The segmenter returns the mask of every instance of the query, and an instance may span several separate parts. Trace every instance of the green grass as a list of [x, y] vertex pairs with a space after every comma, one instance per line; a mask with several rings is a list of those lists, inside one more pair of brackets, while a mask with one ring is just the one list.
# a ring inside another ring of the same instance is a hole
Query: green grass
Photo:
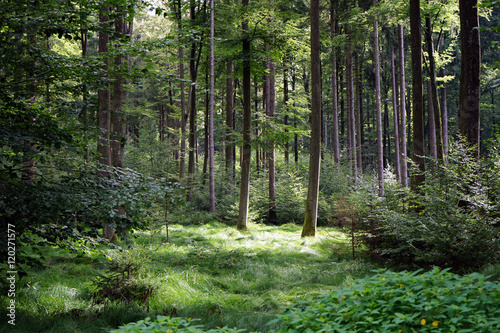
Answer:
[[[378, 266], [367, 259], [352, 260], [348, 253], [332, 253], [332, 244], [343, 238], [335, 229], [320, 229], [317, 238], [300, 238], [300, 226], [289, 224], [277, 227], [251, 224], [248, 232], [239, 232], [233, 227], [214, 222], [204, 225], [170, 225], [168, 243], [165, 231], [152, 233], [137, 232], [134, 247], [125, 252], [108, 249], [84, 258], [59, 249], [45, 249], [44, 267], [29, 270], [29, 275], [18, 284], [15, 332], [105, 332], [125, 323], [160, 314], [198, 318], [208, 329], [222, 325], [263, 332], [273, 328], [265, 325], [286, 307], [299, 300], [319, 296], [327, 292], [353, 283], [354, 279], [365, 276]], [[95, 290], [91, 279], [105, 272], [106, 262], [123, 258], [143, 264], [136, 282], [154, 286], [154, 292], [145, 304], [131, 304], [124, 302], [109, 304], [93, 304], [91, 296]], [[0, 331], [8, 331], [13, 328], [2, 321]], [[2, 312], [6, 307], [6, 301], [2, 300]]]

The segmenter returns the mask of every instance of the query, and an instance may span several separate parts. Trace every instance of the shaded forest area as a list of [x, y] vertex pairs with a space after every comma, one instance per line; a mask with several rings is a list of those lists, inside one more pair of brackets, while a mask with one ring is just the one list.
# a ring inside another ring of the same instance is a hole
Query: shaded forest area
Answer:
[[[500, 95], [500, 6], [498, 1], [444, 0], [240, 1], [22, 0], [3, 2], [0, 11], [0, 207], [2, 272], [2, 329], [25, 331], [103, 331], [150, 316], [154, 319], [123, 326], [117, 332], [139, 332], [156, 325], [163, 332], [211, 331], [238, 332], [227, 327], [259, 332], [356, 331], [491, 331], [499, 329], [500, 225]], [[421, 289], [430, 289], [418, 311], [403, 304]], [[481, 300], [482, 308], [473, 302], [456, 309], [464, 298]], [[372, 300], [355, 298], [377, 289]], [[414, 287], [396, 294], [392, 285]], [[462, 313], [482, 313], [472, 320]]]

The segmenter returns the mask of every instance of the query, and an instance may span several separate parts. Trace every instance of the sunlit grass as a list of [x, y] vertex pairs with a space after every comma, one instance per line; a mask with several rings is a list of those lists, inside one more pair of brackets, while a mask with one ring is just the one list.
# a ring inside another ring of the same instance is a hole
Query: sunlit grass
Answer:
[[[300, 237], [301, 227], [293, 224], [270, 226], [252, 223], [246, 233], [215, 221], [204, 225], [170, 224], [168, 238], [164, 226], [160, 232], [136, 232], [135, 245], [126, 251], [104, 249], [102, 253], [86, 261], [62, 250], [50, 249], [44, 267], [31, 270], [28, 280], [30, 285], [21, 287], [18, 296], [19, 306], [18, 317], [22, 318], [16, 328], [17, 332], [35, 332], [34, 327], [43, 327], [46, 332], [102, 332], [127, 322], [158, 314], [199, 318], [206, 327], [214, 327], [222, 325], [264, 332], [272, 328], [265, 324], [285, 307], [300, 299], [316, 297], [330, 290], [351, 284], [354, 279], [368, 274], [377, 267], [369, 261], [359, 260], [353, 261], [349, 256], [332, 253], [332, 243], [347, 240], [337, 229], [320, 229], [317, 237], [304, 239]], [[92, 279], [99, 273], [103, 274], [106, 261], [126, 257], [143, 265], [137, 279], [153, 286], [154, 291], [145, 304], [94, 304], [91, 298], [93, 291]]]

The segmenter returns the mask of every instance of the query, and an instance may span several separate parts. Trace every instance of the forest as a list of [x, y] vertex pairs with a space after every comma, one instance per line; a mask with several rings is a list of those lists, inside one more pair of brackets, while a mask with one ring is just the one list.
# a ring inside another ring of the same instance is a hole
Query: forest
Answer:
[[0, 332], [259, 332], [263, 333], [348, 332], [500, 332], [500, 24], [499, 0], [77, 0], [3, 0], [0, 7], [0, 262]]

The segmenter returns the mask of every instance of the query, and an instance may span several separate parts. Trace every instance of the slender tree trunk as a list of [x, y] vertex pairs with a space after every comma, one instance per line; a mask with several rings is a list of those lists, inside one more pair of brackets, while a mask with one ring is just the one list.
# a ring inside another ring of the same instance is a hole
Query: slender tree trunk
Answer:
[[[295, 164], [298, 164], [298, 154], [299, 156], [298, 150], [299, 152], [298, 134], [296, 132], [294, 135], [294, 160]], [[295, 72], [293, 72], [292, 75], [292, 91], [295, 96], [296, 79]], [[297, 128], [297, 124], [298, 120], [296, 114], [294, 117], [294, 127]], [[293, 104], [294, 108], [296, 106], [295, 103]]]
[[347, 117], [347, 125], [348, 147], [348, 153], [352, 175], [354, 179], [357, 179], [357, 166], [356, 149], [355, 151], [356, 143], [355, 127], [354, 96], [353, 73], [352, 52], [352, 48], [351, 41], [350, 30], [348, 26], [346, 26], [345, 31], [347, 38], [346, 49], [345, 53], [346, 69], [346, 87], [347, 111], [346, 109]]
[[214, 166], [214, 86], [215, 82], [214, 65], [214, 0], [210, 0], [210, 63], [209, 67], [210, 71], [210, 81], [209, 88], [210, 92], [209, 103], [209, 115], [208, 129], [209, 135], [209, 190], [210, 196], [209, 211], [213, 213], [215, 212], [215, 189]]
[[179, 161], [179, 177], [181, 180], [184, 178], [185, 172], [186, 146], [186, 133], [187, 121], [188, 115], [185, 109], [185, 98], [184, 75], [184, 50], [182, 46], [179, 49], [179, 66], [180, 88], [180, 102], [181, 124], [181, 131]]
[[393, 101], [392, 99], [393, 111], [394, 128], [395, 154], [395, 164], [396, 178], [399, 184], [401, 183], [400, 162], [400, 148], [399, 125], [398, 100], [397, 95], [397, 79], [395, 61], [395, 51], [393, 47], [391, 50], [391, 62], [392, 84], [392, 93]]
[[[270, 149], [268, 153], [268, 163], [269, 185], [269, 199], [268, 222], [274, 224], [277, 222], [276, 201], [275, 178], [275, 145], [274, 141], [270, 141], [269, 144]], [[274, 62], [271, 58], [268, 62], [269, 73], [268, 78], [267, 93], [268, 99], [266, 105], [268, 118], [270, 122], [274, 122], [275, 112], [275, 66]]]
[[[251, 118], [251, 71], [250, 38], [248, 34], [248, 22], [247, 18], [244, 18], [242, 24], [243, 41], [242, 42], [243, 64], [243, 147], [241, 169], [240, 196], [239, 205], [239, 214], [237, 224], [237, 230], [247, 230], [249, 196], [250, 182], [251, 150], [251, 127], [252, 123]], [[249, 0], [242, 0], [242, 6], [247, 7], [249, 3]]]
[[422, 60], [421, 35], [422, 37], [421, 27], [420, 0], [410, 0], [410, 22], [411, 44], [412, 72], [413, 81], [412, 82], [413, 132], [413, 160], [419, 170], [419, 173], [412, 175], [411, 184], [413, 190], [417, 191], [419, 186], [426, 180], [423, 174], [425, 170], [425, 158], [424, 121], [423, 98]]
[[289, 162], [289, 150], [290, 146], [288, 137], [287, 133], [289, 132], [288, 127], [289, 117], [288, 112], [289, 114], [289, 102], [288, 71], [286, 68], [284, 71], [284, 97], [285, 113], [283, 121], [284, 122], [285, 130], [285, 148], [284, 155], [285, 163], [288, 164]]
[[[97, 146], [97, 152], [100, 154], [98, 162], [106, 166], [111, 166], [110, 134], [111, 120], [110, 95], [109, 86], [110, 84], [104, 83], [98, 87], [98, 106], [99, 104], [98, 117], [99, 139]], [[104, 81], [107, 77], [109, 69], [109, 59], [107, 58], [109, 38], [108, 34], [102, 31], [99, 34], [99, 38], [98, 42], [99, 52], [104, 57], [102, 69], [104, 74], [102, 78]], [[102, 6], [99, 18], [101, 28], [104, 29], [109, 26], [109, 6]], [[102, 175], [108, 175], [105, 171]]]
[[[333, 130], [332, 141], [334, 162], [339, 164], [340, 158], [339, 134], [338, 113], [338, 97], [337, 90], [338, 92], [337, 81], [337, 66], [336, 49], [332, 42], [332, 44], [332, 106], [332, 110]], [[331, 38], [333, 42], [336, 35], [336, 22], [334, 6], [335, 2], [331, 0], [330, 5], [330, 18]]]
[[311, 0], [311, 7], [310, 11], [311, 23], [311, 87], [312, 92], [311, 105], [311, 133], [308, 190], [304, 225], [302, 231], [302, 237], [309, 236], [315, 236], [317, 223], [319, 189], [321, 154], [321, 71], [320, 48], [319, 17], [319, 0]]
[[356, 115], [355, 119], [356, 125], [356, 142], [357, 164], [360, 175], [363, 173], [362, 145], [363, 137], [362, 129], [363, 123], [362, 125], [361, 103], [361, 87], [360, 82], [359, 61], [359, 57], [356, 53], [355, 60], [355, 94], [356, 107], [355, 109]]
[[398, 24], [398, 45], [399, 55], [400, 95], [400, 115], [401, 119], [400, 130], [400, 142], [401, 142], [399, 159], [400, 163], [400, 167], [401, 183], [404, 187], [408, 186], [408, 181], [407, 160], [406, 162], [407, 154], [406, 127], [406, 92], [405, 69], [404, 44], [403, 33], [403, 26]]
[[436, 158], [437, 158], [444, 162], [444, 150], [442, 125], [441, 112], [438, 94], [436, 79], [436, 68], [434, 56], [434, 45], [432, 35], [432, 27], [430, 14], [426, 16], [426, 28], [425, 33], [426, 45], [429, 61], [429, 69], [430, 89], [429, 100], [431, 101], [433, 112], [435, 131], [435, 135], [434, 133], [436, 143], [435, 147], [436, 151]]
[[465, 139], [469, 146], [474, 149], [473, 156], [479, 159], [480, 151], [480, 73], [481, 57], [478, 10], [477, 6], [478, 0], [459, 0], [461, 42], [461, 52], [462, 58], [461, 65], [460, 88], [459, 123], [459, 129], [460, 133]]
[[[374, 56], [375, 78], [375, 86], [376, 94], [375, 98], [376, 106], [377, 130], [377, 140], [378, 162], [378, 177], [379, 195], [384, 195], [384, 184], [383, 186], [384, 179], [383, 160], [382, 131], [381, 99], [380, 88], [380, 71], [379, 48], [378, 25], [378, 21], [374, 17]], [[373, 0], [373, 6], [377, 6], [377, 0]]]
[[438, 156], [437, 140], [436, 136], [437, 132], [435, 118], [435, 112], [434, 105], [432, 101], [433, 97], [432, 95], [433, 93], [430, 80], [427, 82], [428, 102], [428, 113], [429, 135], [429, 156], [437, 160]]
[[230, 179], [234, 176], [232, 174], [235, 157], [234, 159], [233, 151], [234, 145], [232, 137], [233, 126], [234, 118], [233, 120], [234, 105], [234, 101], [233, 97], [234, 91], [234, 81], [233, 77], [234, 65], [230, 59], [227, 63], [226, 93], [226, 145], [225, 149], [226, 161], [226, 171]]
[[[123, 148], [125, 139], [123, 135], [123, 124], [122, 126], [123, 114], [122, 106], [123, 98], [123, 75], [121, 74], [123, 63], [123, 57], [119, 50], [121, 45], [117, 45], [118, 53], [114, 60], [114, 65], [116, 72], [113, 87], [113, 106], [112, 129], [113, 127], [111, 144], [112, 158], [112, 165], [115, 167], [122, 168], [123, 164]], [[115, 22], [115, 37], [118, 41], [124, 38], [124, 21], [125, 17], [121, 7], [118, 7]]]
[[[443, 81], [441, 90], [442, 106], [442, 115], [443, 137], [443, 142], [444, 148], [443, 148], [445, 156], [445, 163], [448, 163], [447, 159], [449, 143], [448, 134], [448, 120], [447, 97], [447, 91], [446, 82], [444, 82]], [[444, 65], [441, 69], [440, 74], [441, 77], [445, 77], [446, 73]]]

